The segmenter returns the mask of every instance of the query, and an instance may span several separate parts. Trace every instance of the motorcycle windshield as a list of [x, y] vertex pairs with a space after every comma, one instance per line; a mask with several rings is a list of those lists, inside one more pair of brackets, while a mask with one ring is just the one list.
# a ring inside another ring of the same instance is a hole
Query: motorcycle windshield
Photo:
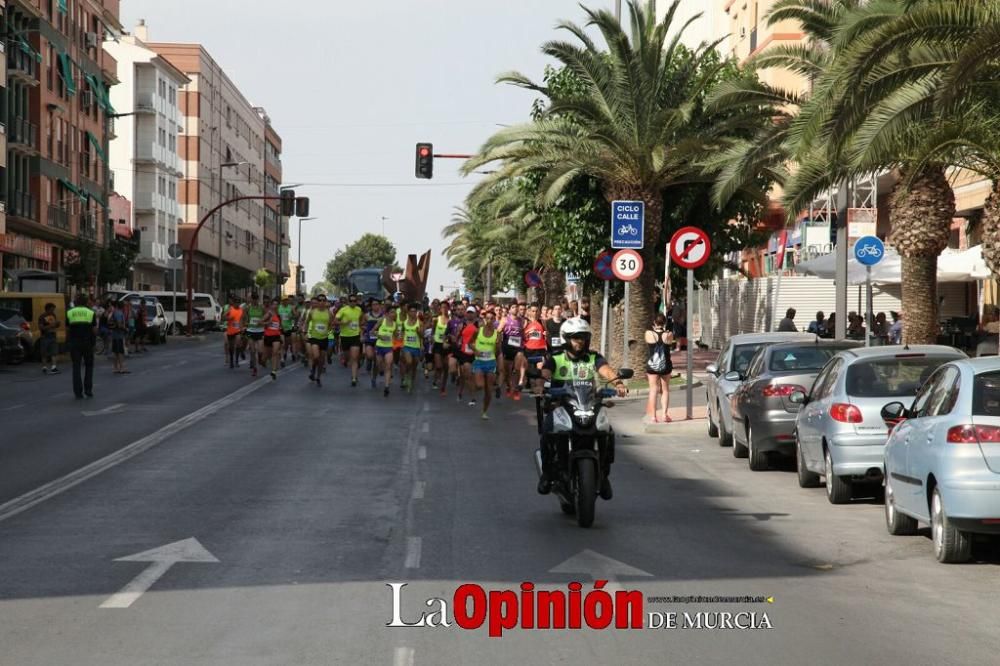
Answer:
[[570, 384], [565, 387], [567, 391], [572, 405], [575, 409], [584, 411], [593, 410], [595, 402], [595, 388], [593, 382], [581, 382], [574, 384]]

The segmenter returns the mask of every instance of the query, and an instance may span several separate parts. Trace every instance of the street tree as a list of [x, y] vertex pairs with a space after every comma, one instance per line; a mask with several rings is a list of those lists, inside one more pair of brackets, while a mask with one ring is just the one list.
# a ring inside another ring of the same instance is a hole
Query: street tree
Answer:
[[390, 265], [399, 270], [396, 264], [396, 248], [386, 237], [378, 234], [366, 233], [355, 242], [336, 252], [333, 258], [327, 263], [325, 277], [328, 282], [334, 285], [341, 285], [345, 283], [350, 272], [357, 269], [374, 267], [383, 268]]

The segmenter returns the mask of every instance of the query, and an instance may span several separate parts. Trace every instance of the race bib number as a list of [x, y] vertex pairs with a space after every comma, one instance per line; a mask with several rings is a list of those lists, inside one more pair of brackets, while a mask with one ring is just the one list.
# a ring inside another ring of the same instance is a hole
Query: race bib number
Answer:
[[[359, 332], [360, 328], [359, 322], [355, 321], [351, 321], [346, 324], [346, 330], [356, 335]], [[352, 336], [347, 336], [350, 337]]]
[[493, 353], [489, 351], [479, 351], [476, 356], [478, 360], [485, 361], [493, 361]]
[[507, 341], [508, 346], [515, 347], [521, 347], [522, 341], [521, 336], [510, 336]]
[[316, 323], [314, 325], [314, 330], [319, 333], [323, 333], [326, 332], [327, 328], [326, 324]]

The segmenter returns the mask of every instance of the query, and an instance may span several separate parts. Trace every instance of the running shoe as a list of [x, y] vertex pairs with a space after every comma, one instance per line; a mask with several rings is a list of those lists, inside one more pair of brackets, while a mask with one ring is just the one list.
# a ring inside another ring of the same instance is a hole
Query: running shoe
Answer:
[[445, 397], [447, 393], [446, 389], [445, 387], [441, 387], [440, 391], [440, 395], [441, 397]]
[[351, 387], [354, 388], [356, 388], [358, 384], [358, 383], [357, 379], [352, 379], [351, 383]]
[[322, 387], [321, 379], [318, 375], [315, 381], [317, 387]]
[[311, 371], [309, 375], [309, 379], [311, 383], [312, 382], [315, 381], [316, 377], [315, 376], [315, 371]]
[[472, 407], [476, 406], [477, 403], [475, 399], [471, 399], [468, 403], [469, 408], [470, 407]]
[[276, 371], [271, 371], [270, 375], [272, 380], [273, 381], [277, 379], [277, 375]]
[[384, 389], [383, 393], [384, 397], [388, 397], [390, 393], [390, 389], [387, 385]]
[[483, 412], [481, 415], [481, 419], [484, 420], [489, 420], [490, 418], [486, 412]]
[[256, 378], [258, 374], [257, 369], [258, 368], [255, 367], [251, 368], [251, 376], [255, 378]]
[[372, 375], [371, 380], [371, 388], [375, 390], [377, 382], [377, 377], [374, 375]]
[[286, 366], [286, 361], [283, 359], [280, 364], [282, 368], [285, 368]]
[[515, 401], [520, 401], [521, 399], [521, 392], [519, 391], [512, 394], [512, 399]]
[[434, 390], [438, 390], [439, 388], [437, 381], [434, 381], [432, 385], [432, 389]]
[[499, 386], [496, 386], [494, 391], [495, 397], [498, 401], [501, 397], [501, 390]]

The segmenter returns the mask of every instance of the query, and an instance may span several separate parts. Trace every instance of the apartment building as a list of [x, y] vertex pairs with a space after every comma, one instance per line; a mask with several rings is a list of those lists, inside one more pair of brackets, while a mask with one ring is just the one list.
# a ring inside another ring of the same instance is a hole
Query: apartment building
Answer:
[[182, 222], [179, 199], [179, 184], [183, 177], [178, 144], [184, 128], [179, 101], [181, 89], [191, 81], [186, 75], [144, 44], [145, 25], [141, 22], [132, 35], [122, 35], [118, 41], [105, 43], [105, 49], [117, 60], [119, 84], [112, 89], [111, 100], [115, 109], [130, 109], [132, 114], [118, 119], [115, 139], [111, 141], [109, 159], [115, 177], [116, 191], [132, 203], [132, 226], [138, 233], [140, 251], [134, 266], [132, 288], [158, 291], [172, 287], [167, 248], [178, 239], [178, 227]]
[[[178, 148], [182, 177], [178, 185], [180, 212], [179, 240], [185, 248], [199, 221], [222, 201], [241, 196], [263, 196], [265, 189], [265, 122], [218, 63], [201, 44], [154, 42], [136, 33], [147, 47], [187, 76], [190, 81], [180, 87], [181, 130], [178, 134]], [[247, 284], [253, 273], [265, 266], [265, 207], [262, 201], [244, 201], [222, 208], [203, 228], [197, 237], [192, 276], [195, 290], [219, 294], [235, 285]]]
[[112, 187], [107, 161], [108, 142], [114, 131], [115, 111], [107, 91], [118, 82], [116, 61], [102, 46], [106, 34], [120, 31], [118, 0], [6, 0], [3, 15], [5, 34], [4, 90], [3, 176], [5, 188], [5, 216], [0, 225], [0, 266], [5, 272], [26, 269], [60, 271], [68, 263], [78, 259], [77, 244], [103, 246], [111, 235], [106, 208]]
[[[715, 40], [727, 35], [724, 53], [744, 63], [753, 56], [779, 45], [794, 45], [804, 42], [806, 37], [797, 21], [783, 20], [772, 26], [765, 20], [776, 0], [708, 0], [724, 13], [724, 20], [717, 22], [718, 28], [726, 33], [714, 35]], [[788, 70], [771, 68], [760, 71], [761, 80], [775, 87], [800, 92], [808, 91], [810, 82], [804, 77]]]
[[[287, 263], [289, 242], [288, 227], [288, 218], [280, 216], [280, 207], [278, 201], [264, 201], [264, 208], [264, 267], [278, 277], [279, 285], [289, 276]], [[272, 125], [269, 117], [263, 108], [258, 107], [257, 111], [265, 125], [264, 182], [264, 191], [266, 196], [279, 196], [279, 189], [282, 182], [282, 167], [281, 160], [282, 140]]]

